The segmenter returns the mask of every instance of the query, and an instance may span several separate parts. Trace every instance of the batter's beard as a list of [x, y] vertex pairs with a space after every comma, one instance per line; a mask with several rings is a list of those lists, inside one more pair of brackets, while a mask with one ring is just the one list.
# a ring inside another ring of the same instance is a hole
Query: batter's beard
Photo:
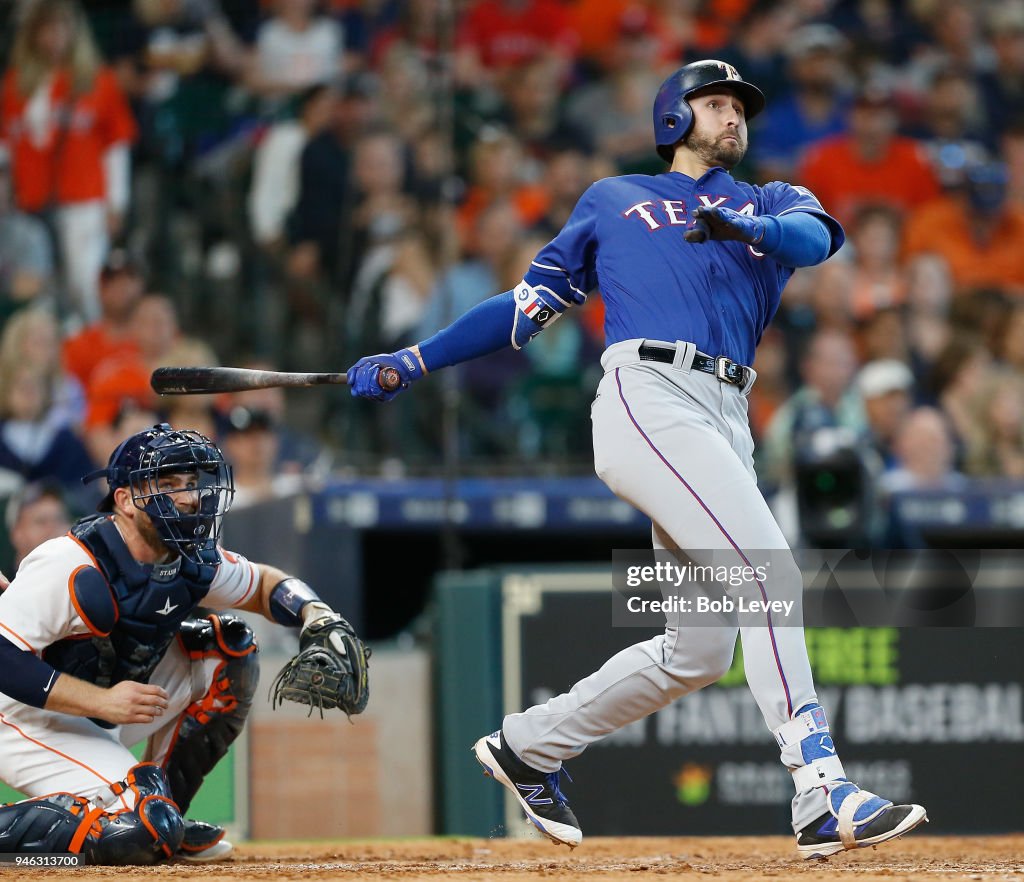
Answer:
[[726, 136], [720, 136], [715, 139], [707, 138], [695, 132], [691, 132], [684, 143], [699, 159], [710, 167], [719, 166], [727, 170], [734, 168], [744, 157], [747, 149], [747, 144], [743, 141], [738, 133], [733, 136], [737, 139], [735, 143], [726, 140]]

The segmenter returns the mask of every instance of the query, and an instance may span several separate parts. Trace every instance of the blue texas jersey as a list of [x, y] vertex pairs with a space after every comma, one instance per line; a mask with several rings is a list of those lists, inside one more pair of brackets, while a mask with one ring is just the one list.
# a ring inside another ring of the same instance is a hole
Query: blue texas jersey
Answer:
[[752, 364], [755, 347], [779, 306], [781, 291], [794, 271], [738, 241], [709, 241], [702, 244], [687, 243], [682, 236], [692, 222], [691, 211], [696, 207], [721, 205], [746, 214], [776, 216], [795, 211], [811, 212], [826, 221], [832, 235], [831, 255], [844, 243], [843, 231], [808, 190], [777, 181], [761, 187], [737, 181], [725, 171], [716, 167], [695, 181], [682, 173], [671, 172], [655, 176], [633, 175], [602, 179], [584, 193], [562, 231], [535, 257], [534, 265], [542, 271], [564, 270], [573, 286], [584, 293], [599, 288], [606, 307], [605, 329], [606, 345], [633, 338], [694, 342], [699, 350], [712, 356], [725, 355], [744, 364]]

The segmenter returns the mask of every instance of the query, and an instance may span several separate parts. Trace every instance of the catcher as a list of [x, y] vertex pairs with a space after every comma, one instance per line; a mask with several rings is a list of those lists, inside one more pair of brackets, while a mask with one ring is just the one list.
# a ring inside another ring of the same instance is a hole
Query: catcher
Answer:
[[[205, 436], [161, 424], [128, 438], [112, 453], [107, 467], [84, 477], [83, 482], [105, 476], [110, 489], [95, 514], [78, 521], [66, 535], [44, 543], [25, 559], [0, 601], [0, 779], [31, 798], [0, 807], [0, 853], [73, 852], [96, 864], [149, 864], [177, 856], [202, 861], [224, 859], [232, 850], [221, 827], [183, 818], [196, 791], [244, 726], [258, 681], [257, 649], [250, 628], [238, 616], [208, 610], [244, 609], [289, 627], [300, 627], [300, 651], [275, 680], [275, 698], [358, 714], [368, 699], [367, 650], [346, 621], [320, 600], [309, 585], [267, 564], [253, 563], [218, 546], [221, 523], [234, 494], [231, 470], [217, 446]], [[128, 747], [146, 741], [145, 762], [137, 762]]]

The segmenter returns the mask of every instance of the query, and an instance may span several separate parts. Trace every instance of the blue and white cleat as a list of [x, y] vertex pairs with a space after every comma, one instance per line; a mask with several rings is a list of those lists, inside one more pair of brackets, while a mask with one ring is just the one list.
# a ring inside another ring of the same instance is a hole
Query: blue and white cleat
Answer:
[[803, 859], [826, 858], [842, 851], [876, 845], [901, 836], [928, 820], [926, 811], [920, 804], [896, 805], [868, 791], [860, 790], [854, 783], [842, 781], [828, 795], [829, 811], [797, 832], [798, 851]]
[[503, 734], [499, 731], [477, 740], [472, 751], [486, 773], [514, 794], [528, 818], [538, 830], [554, 842], [574, 848], [583, 840], [579, 823], [558, 786], [559, 773], [544, 773], [529, 766], [520, 760], [504, 741]]

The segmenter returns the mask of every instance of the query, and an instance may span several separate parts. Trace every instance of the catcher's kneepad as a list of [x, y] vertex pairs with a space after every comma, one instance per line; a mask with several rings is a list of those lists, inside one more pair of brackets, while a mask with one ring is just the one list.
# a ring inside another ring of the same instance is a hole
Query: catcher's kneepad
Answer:
[[132, 791], [135, 802], [133, 809], [110, 812], [95, 807], [84, 797], [61, 792], [0, 807], [0, 853], [79, 853], [91, 864], [114, 865], [148, 865], [173, 856], [181, 845], [184, 834], [184, 824], [178, 808], [170, 798], [168, 785], [161, 768], [150, 763], [142, 763], [131, 769], [126, 780], [113, 786], [117, 795]]
[[181, 644], [192, 660], [197, 661], [213, 657], [220, 659], [207, 692], [185, 710], [176, 739], [164, 763], [172, 795], [182, 812], [186, 811], [205, 777], [227, 752], [230, 745], [240, 734], [252, 705], [259, 679], [258, 650], [252, 629], [239, 617], [230, 613], [184, 620], [180, 629]]
[[272, 706], [276, 708], [281, 702], [288, 701], [310, 706], [310, 716], [314, 708], [319, 709], [322, 718], [324, 709], [338, 708], [350, 716], [361, 713], [366, 707], [369, 695], [368, 666], [371, 650], [363, 644], [348, 621], [335, 613], [317, 619], [304, 627], [300, 634], [300, 652], [279, 671], [271, 687]]

